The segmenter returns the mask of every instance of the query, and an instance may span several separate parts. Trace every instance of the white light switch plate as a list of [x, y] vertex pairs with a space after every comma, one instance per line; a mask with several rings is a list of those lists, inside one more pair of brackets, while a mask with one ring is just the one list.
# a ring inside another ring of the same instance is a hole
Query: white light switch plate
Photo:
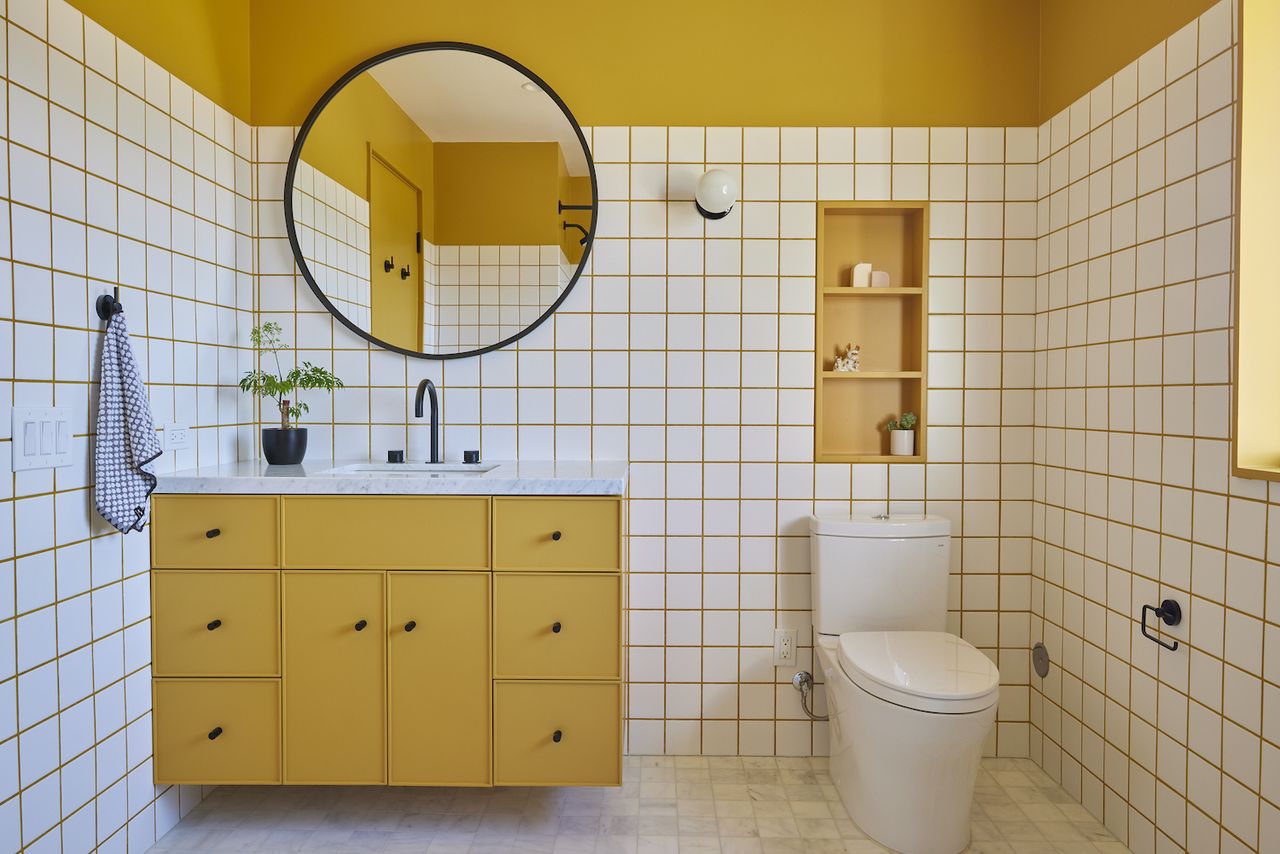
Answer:
[[72, 464], [71, 414], [69, 407], [23, 407], [15, 406], [12, 410], [12, 470], [16, 471], [62, 467]]
[[192, 446], [192, 439], [189, 425], [174, 423], [163, 424], [164, 440], [164, 450], [189, 450]]

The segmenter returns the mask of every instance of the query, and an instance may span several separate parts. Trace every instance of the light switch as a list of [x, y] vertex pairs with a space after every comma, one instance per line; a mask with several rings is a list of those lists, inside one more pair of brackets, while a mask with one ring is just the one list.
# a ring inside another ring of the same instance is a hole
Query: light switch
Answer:
[[12, 410], [12, 434], [15, 442], [21, 442], [20, 452], [11, 455], [11, 464], [14, 471], [59, 467], [71, 465], [73, 440], [71, 429], [71, 411], [69, 407], [24, 407], [14, 406]]

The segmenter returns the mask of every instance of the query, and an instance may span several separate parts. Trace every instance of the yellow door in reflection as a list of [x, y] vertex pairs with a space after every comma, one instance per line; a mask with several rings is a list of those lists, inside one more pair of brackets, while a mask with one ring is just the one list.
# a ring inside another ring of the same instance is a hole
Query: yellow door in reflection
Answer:
[[421, 352], [422, 273], [418, 237], [420, 229], [420, 190], [374, 152], [370, 154], [370, 196], [371, 333], [382, 341], [416, 352]]

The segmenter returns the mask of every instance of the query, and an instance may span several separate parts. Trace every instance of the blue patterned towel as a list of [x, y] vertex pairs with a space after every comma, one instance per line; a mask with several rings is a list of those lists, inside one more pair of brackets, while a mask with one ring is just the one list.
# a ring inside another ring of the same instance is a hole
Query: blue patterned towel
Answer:
[[145, 386], [141, 380], [134, 357], [123, 312], [117, 312], [110, 318], [104, 337], [101, 355], [101, 373], [95, 449], [95, 504], [100, 515], [116, 528], [125, 533], [142, 530], [150, 494], [158, 481], [147, 466], [163, 453], [156, 433]]

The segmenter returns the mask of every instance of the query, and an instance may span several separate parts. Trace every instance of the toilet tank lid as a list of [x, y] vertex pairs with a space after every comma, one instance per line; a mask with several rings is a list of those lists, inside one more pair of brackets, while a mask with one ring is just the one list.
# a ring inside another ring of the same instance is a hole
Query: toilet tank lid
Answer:
[[935, 515], [905, 514], [893, 514], [887, 517], [866, 515], [828, 516], [812, 516], [810, 522], [811, 533], [819, 535], [868, 538], [891, 538], [898, 539], [949, 536], [951, 532], [951, 523], [948, 518]]

